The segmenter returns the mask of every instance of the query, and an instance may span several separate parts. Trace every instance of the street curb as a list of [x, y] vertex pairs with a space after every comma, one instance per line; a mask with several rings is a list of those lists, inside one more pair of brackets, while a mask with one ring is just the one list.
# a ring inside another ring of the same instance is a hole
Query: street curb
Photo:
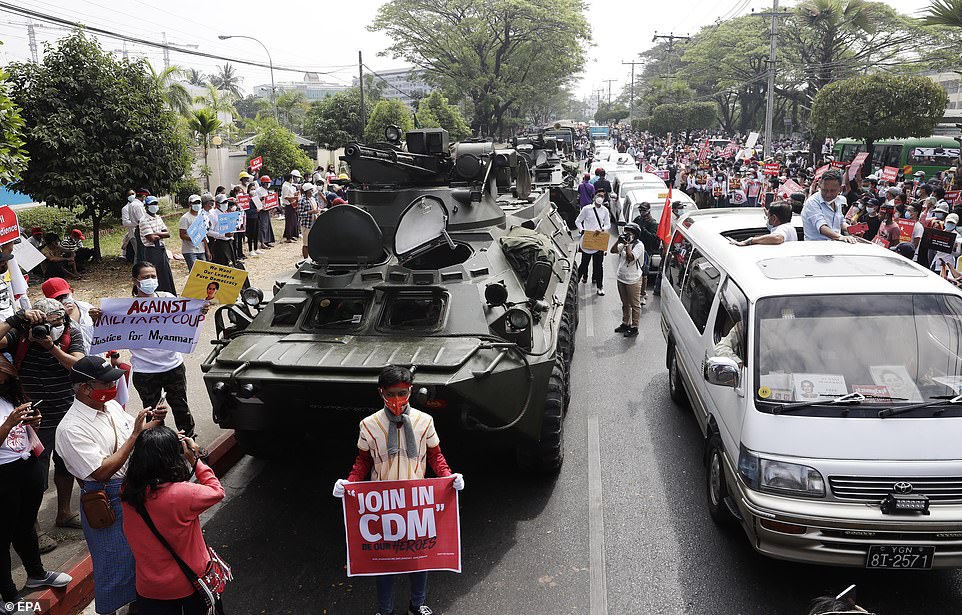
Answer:
[[[66, 566], [66, 572], [74, 578], [66, 588], [56, 589], [48, 589], [37, 595], [28, 594], [24, 599], [47, 606], [44, 615], [79, 615], [94, 598], [93, 566], [89, 554], [85, 554], [70, 561]], [[228, 472], [244, 455], [243, 450], [238, 445], [232, 429], [225, 432], [214, 441], [209, 448], [208, 464], [219, 478]]]

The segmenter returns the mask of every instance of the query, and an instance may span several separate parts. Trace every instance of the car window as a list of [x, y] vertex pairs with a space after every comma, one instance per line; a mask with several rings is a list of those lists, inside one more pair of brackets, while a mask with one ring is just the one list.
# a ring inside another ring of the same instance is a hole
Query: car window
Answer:
[[692, 247], [689, 241], [682, 235], [676, 232], [672, 239], [672, 243], [667, 258], [666, 274], [671, 285], [679, 296], [681, 295], [682, 285]]
[[712, 304], [718, 287], [720, 275], [718, 271], [710, 261], [696, 251], [692, 255], [688, 271], [685, 278], [681, 295], [681, 301], [699, 332], [704, 333]]
[[748, 299], [732, 280], [728, 277], [722, 287], [719, 300], [719, 306], [715, 320], [714, 329], [715, 356], [726, 356], [737, 360], [743, 365], [747, 363], [747, 323]]

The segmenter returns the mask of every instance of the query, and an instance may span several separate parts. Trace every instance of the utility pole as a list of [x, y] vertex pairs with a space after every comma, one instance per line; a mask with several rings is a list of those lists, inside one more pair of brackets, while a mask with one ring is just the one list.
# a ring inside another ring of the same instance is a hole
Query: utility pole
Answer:
[[617, 79], [611, 79], [607, 80], [603, 81], [608, 84], [608, 89], [607, 87], [608, 95], [608, 104], [609, 110], [610, 112], [611, 102], [611, 83], [617, 81]]
[[29, 46], [33, 63], [39, 64], [38, 49], [35, 26], [31, 21], [27, 26]]
[[667, 40], [666, 52], [667, 70], [666, 85], [670, 85], [670, 80], [672, 76], [671, 56], [674, 46], [676, 40], [690, 40], [690, 36], [678, 36], [671, 33], [668, 35], [659, 35], [656, 33], [653, 37], [652, 42], [656, 44], [659, 39]]
[[646, 62], [626, 62], [622, 61], [621, 65], [631, 65], [631, 76], [629, 97], [630, 101], [629, 106], [629, 126], [633, 120], [634, 96], [635, 70], [635, 65], [644, 65]]
[[363, 135], [366, 125], [366, 118], [364, 96], [363, 69], [362, 51], [359, 50], [358, 55], [359, 80], [360, 100], [360, 117], [359, 140], [363, 141]]
[[166, 32], [162, 32], [163, 46], [163, 52], [164, 64], [165, 70], [169, 68], [170, 64], [170, 59], [169, 48], [167, 43], [167, 39]]
[[770, 39], [770, 56], [768, 62], [768, 76], [766, 104], [766, 112], [764, 132], [764, 145], [763, 156], [767, 159], [771, 153], [774, 112], [775, 82], [776, 70], [777, 35], [778, 19], [787, 16], [787, 12], [779, 12], [779, 0], [773, 0], [773, 10], [769, 13], [758, 13], [759, 16], [771, 18]]

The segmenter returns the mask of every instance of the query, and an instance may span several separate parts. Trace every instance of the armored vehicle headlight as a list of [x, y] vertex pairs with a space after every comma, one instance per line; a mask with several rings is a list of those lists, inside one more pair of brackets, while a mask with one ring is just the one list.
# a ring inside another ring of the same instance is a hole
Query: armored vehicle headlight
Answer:
[[531, 325], [531, 316], [525, 310], [514, 308], [507, 312], [506, 318], [509, 325], [514, 331], [524, 331]]
[[251, 307], [256, 307], [260, 305], [264, 298], [263, 292], [259, 288], [251, 286], [245, 289], [241, 292], [241, 300], [247, 305]]
[[391, 143], [395, 143], [400, 142], [401, 138], [401, 130], [399, 126], [394, 125], [390, 125], [385, 128], [385, 138], [387, 142]]
[[508, 296], [508, 292], [503, 282], [497, 282], [486, 285], [485, 289], [485, 299], [489, 306], [496, 307], [502, 306], [507, 302]]

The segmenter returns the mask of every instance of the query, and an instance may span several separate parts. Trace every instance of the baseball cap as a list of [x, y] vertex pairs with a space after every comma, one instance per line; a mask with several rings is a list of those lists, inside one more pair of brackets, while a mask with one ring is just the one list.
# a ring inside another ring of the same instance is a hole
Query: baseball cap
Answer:
[[302, 177], [301, 173], [298, 170], [294, 169], [296, 170], [292, 170], [290, 174], [294, 177], [300, 178]]
[[938, 205], [934, 210], [936, 212], [948, 213], [949, 211], [948, 205], [943, 203], [943, 204]]
[[85, 236], [83, 234], [82, 230], [78, 229], [74, 229], [72, 230], [71, 231], [71, 236], [76, 239], [80, 241], [84, 241], [85, 240]]
[[198, 203], [202, 202], [202, 199], [200, 195], [196, 194], [193, 194], [188, 197], [188, 202], [189, 204]]
[[72, 288], [65, 279], [58, 277], [57, 277], [47, 279], [41, 286], [41, 290], [46, 298], [54, 299], [72, 292]]
[[157, 197], [153, 196], [149, 196], [144, 201], [145, 205], [157, 204], [159, 202], [158, 201]]
[[945, 222], [947, 223], [951, 223], [958, 224], [959, 222], [959, 218], [958, 214], [952, 213], [947, 216]]
[[36, 226], [31, 228], [31, 232], [30, 230], [31, 235], [42, 235], [43, 231], [42, 227]]
[[221, 193], [221, 194], [216, 195], [215, 200], [218, 204], [222, 203], [226, 201], [227, 201], [227, 197], [225, 194]]
[[108, 383], [114, 382], [121, 378], [124, 374], [123, 370], [111, 366], [108, 360], [99, 356], [85, 356], [75, 362], [71, 370], [71, 381], [75, 383], [83, 383], [93, 381]]

